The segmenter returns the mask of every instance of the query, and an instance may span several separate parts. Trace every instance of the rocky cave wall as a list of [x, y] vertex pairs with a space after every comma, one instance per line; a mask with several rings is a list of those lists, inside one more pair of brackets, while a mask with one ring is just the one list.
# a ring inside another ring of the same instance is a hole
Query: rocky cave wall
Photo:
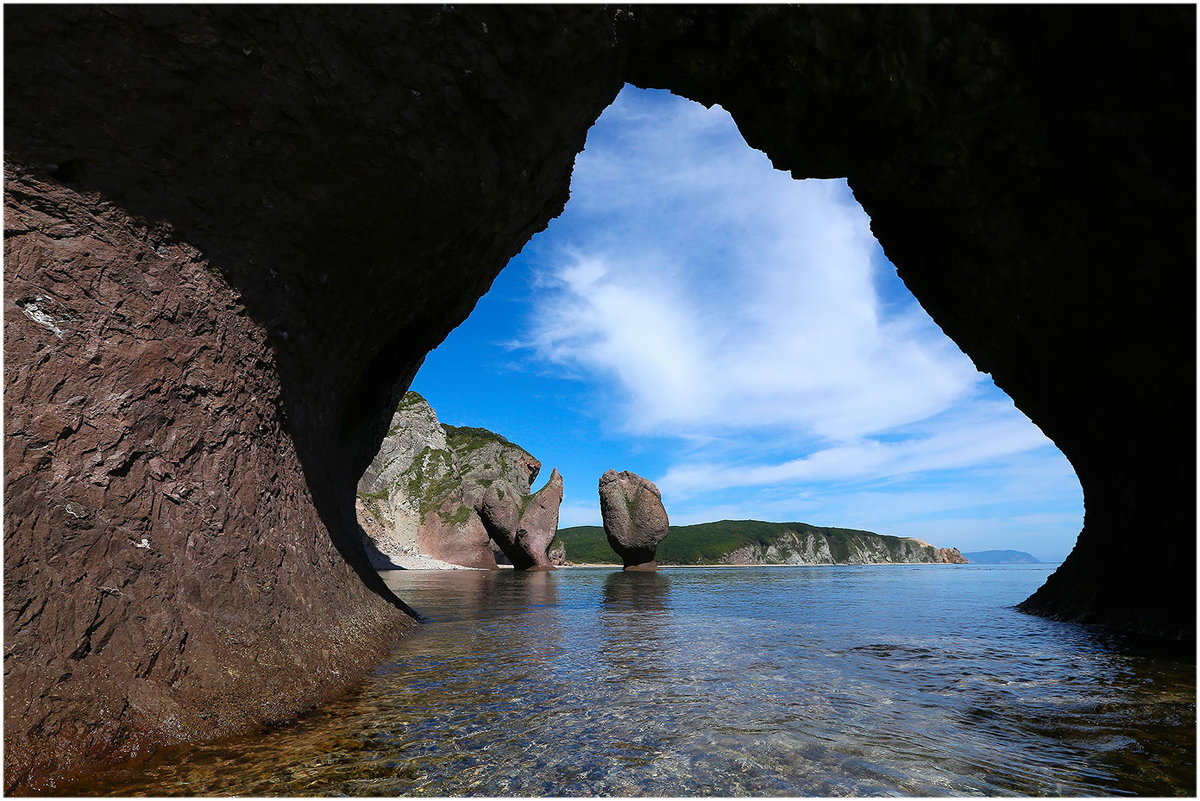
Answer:
[[[6, 268], [6, 787], [48, 787], [59, 777], [172, 742], [205, 739], [300, 712], [363, 676], [411, 621], [366, 565], [354, 515], [355, 484], [376, 451], [394, 407], [423, 358], [467, 314], [504, 264], [566, 202], [571, 166], [590, 125], [621, 87], [611, 12], [595, 8], [287, 7], [29, 6], [6, 8], [6, 158], [8, 162]], [[40, 312], [64, 331], [61, 338], [33, 317]]]
[[[5, 786], [48, 787], [57, 779], [171, 742], [203, 739], [290, 715], [351, 684], [411, 621], [366, 568], [354, 517], [354, 490], [421, 358], [464, 318], [507, 260], [564, 205], [572, 161], [590, 125], [626, 80], [727, 107], [751, 144], [798, 177], [848, 176], [891, 260], [932, 317], [1066, 453], [1082, 481], [1088, 516], [1076, 551], [1026, 608], [1180, 640], [1194, 635], [1194, 8], [855, 7], [6, 6]], [[1168, 557], [1130, 561], [1130, 549]]]
[[170, 742], [230, 734], [264, 722], [278, 721], [339, 692], [346, 676], [362, 675], [388, 653], [393, 637], [415, 624], [402, 608], [373, 593], [334, 546], [314, 506], [308, 483], [279, 412], [280, 382], [263, 329], [248, 317], [238, 296], [195, 248], [142, 224], [103, 199], [30, 177], [7, 177], [5, 276], [5, 754], [10, 788], [36, 776], [42, 783], [113, 758], [138, 756]]

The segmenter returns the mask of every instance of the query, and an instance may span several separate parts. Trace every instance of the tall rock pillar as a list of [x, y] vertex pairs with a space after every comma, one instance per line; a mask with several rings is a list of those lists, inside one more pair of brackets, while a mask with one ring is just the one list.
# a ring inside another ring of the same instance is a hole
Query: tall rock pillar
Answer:
[[599, 490], [603, 525], [609, 544], [622, 559], [625, 570], [657, 570], [658, 566], [655, 560], [657, 546], [667, 536], [669, 523], [659, 490], [653, 483], [631, 472], [608, 470], [601, 476]]

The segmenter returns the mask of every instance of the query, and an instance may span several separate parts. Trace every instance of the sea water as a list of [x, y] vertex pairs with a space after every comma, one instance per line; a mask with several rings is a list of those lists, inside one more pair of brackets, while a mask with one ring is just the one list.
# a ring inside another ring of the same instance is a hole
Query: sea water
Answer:
[[1021, 614], [1012, 608], [1045, 581], [1052, 565], [669, 568], [655, 573], [624, 573], [611, 569], [566, 569], [553, 572], [399, 571], [384, 574], [390, 586], [423, 616], [425, 627], [397, 644], [390, 660], [349, 697], [266, 734], [171, 750], [150, 761], [117, 769], [74, 792], [111, 795], [540, 796], [1195, 795], [1195, 664], [1121, 652], [1111, 641], [1078, 626]]

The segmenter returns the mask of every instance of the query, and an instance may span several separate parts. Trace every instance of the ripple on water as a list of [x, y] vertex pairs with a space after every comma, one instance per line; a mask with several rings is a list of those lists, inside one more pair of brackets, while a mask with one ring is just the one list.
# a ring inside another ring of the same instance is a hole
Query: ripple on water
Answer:
[[423, 631], [398, 643], [392, 659], [351, 696], [265, 735], [179, 749], [111, 772], [73, 790], [83, 794], [163, 795], [816, 796], [909, 795], [1194, 795], [1194, 666], [1115, 653], [1080, 628], [1018, 614], [1011, 608], [1045, 580], [1046, 567], [1002, 569], [923, 566], [666, 570], [648, 574], [579, 569], [535, 574], [440, 571], [391, 573], [387, 581], [429, 621]]

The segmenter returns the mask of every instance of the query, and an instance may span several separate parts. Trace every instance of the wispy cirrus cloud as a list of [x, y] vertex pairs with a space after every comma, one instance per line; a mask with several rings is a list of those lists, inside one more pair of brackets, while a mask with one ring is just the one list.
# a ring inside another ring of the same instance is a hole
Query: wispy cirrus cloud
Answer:
[[570, 228], [569, 247], [545, 255], [533, 323], [524, 343], [543, 358], [609, 381], [621, 405], [620, 424], [631, 433], [701, 434], [780, 426], [826, 439], [852, 439], [929, 417], [969, 395], [981, 380], [968, 361], [910, 299], [882, 298], [878, 287], [881, 255], [869, 231], [869, 221], [843, 181], [797, 181], [771, 168], [764, 155], [745, 147], [725, 112], [679, 100], [653, 116], [624, 94], [610, 110], [619, 134], [594, 136], [575, 166], [575, 198], [564, 217]]
[[795, 459], [767, 464], [740, 464], [736, 462], [682, 462], [671, 467], [660, 481], [662, 488], [680, 497], [729, 487], [858, 480], [875, 480], [969, 467], [1026, 451], [1052, 446], [1041, 432], [1007, 404], [994, 402], [977, 404], [964, 412], [943, 415], [920, 426], [910, 426], [916, 433], [897, 439], [883, 440], [863, 437], [848, 441], [840, 441]]
[[[535, 268], [528, 321], [519, 343], [532, 360], [582, 381], [581, 404], [617, 435], [672, 443], [658, 480], [675, 519], [695, 521], [702, 515], [792, 519], [889, 529], [945, 528], [936, 518], [953, 507], [959, 526], [978, 511], [979, 531], [991, 536], [1006, 525], [1073, 537], [1079, 526], [1064, 521], [1079, 509], [1078, 485], [1060, 453], [935, 325], [902, 286], [870, 233], [869, 221], [844, 181], [798, 181], [772, 168], [764, 155], [746, 147], [728, 114], [664, 94], [626, 89], [598, 122], [575, 166], [571, 202], [547, 238], [535, 239], [526, 254]], [[1028, 505], [996, 507], [996, 496], [1030, 470], [1054, 474], [1053, 490], [1027, 492]], [[564, 520], [584, 517], [588, 503], [569, 500]]]

